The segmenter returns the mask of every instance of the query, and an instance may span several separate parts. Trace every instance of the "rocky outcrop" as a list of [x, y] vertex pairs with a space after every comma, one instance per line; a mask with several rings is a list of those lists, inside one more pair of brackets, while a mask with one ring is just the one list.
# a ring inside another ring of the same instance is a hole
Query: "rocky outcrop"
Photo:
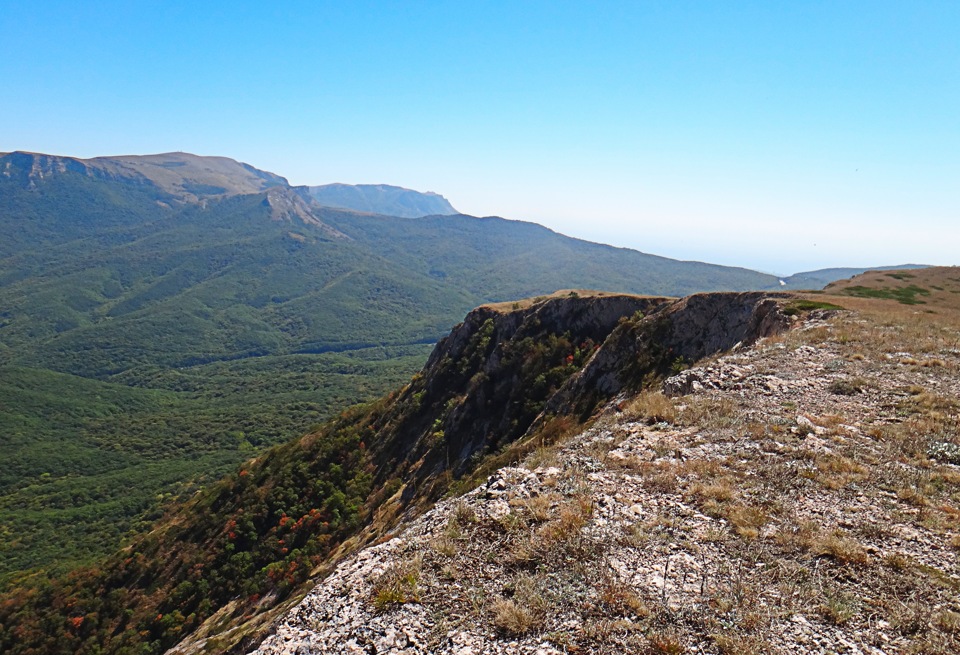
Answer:
[[559, 415], [589, 416], [597, 406], [629, 388], [636, 390], [649, 381], [667, 376], [675, 362], [691, 362], [779, 331], [790, 322], [777, 308], [785, 297], [758, 293], [701, 294], [677, 301], [667, 298], [573, 292], [515, 306], [483, 306], [474, 311], [436, 346], [423, 370], [398, 398], [386, 421], [402, 428], [373, 446], [381, 482], [392, 476], [406, 481], [408, 501], [446, 471], [456, 479], [470, 472], [482, 458], [532, 434]]
[[[934, 425], [949, 431], [960, 390], [960, 354], [934, 331], [918, 339], [916, 324], [904, 335], [837, 316], [803, 323], [789, 335], [741, 349], [666, 380], [671, 393], [681, 394], [655, 423], [646, 419], [643, 397], [610, 403], [605, 417], [549, 454], [498, 470], [482, 485], [462, 497], [444, 501], [386, 541], [349, 558], [295, 606], [254, 653], [264, 655], [356, 653], [366, 655], [559, 655], [563, 653], [842, 653], [846, 654], [955, 653], [960, 648], [956, 508], [960, 469], [936, 447], [957, 437], [929, 434]], [[741, 327], [740, 336], [749, 341], [775, 316], [760, 297], [749, 312], [744, 298], [736, 320], [714, 315], [718, 323]], [[852, 378], [863, 390], [851, 395], [842, 391]], [[698, 320], [674, 322], [675, 335]], [[710, 298], [698, 306], [717, 307]]]
[[648, 380], [668, 374], [672, 367], [682, 367], [707, 356], [752, 343], [758, 339], [782, 331], [790, 324], [790, 318], [781, 312], [780, 305], [788, 295], [748, 292], [697, 294], [656, 308], [621, 324], [610, 336], [582, 371], [575, 375], [548, 403], [547, 410], [556, 413], [589, 413], [599, 403], [627, 389], [637, 390]]
[[436, 346], [422, 372], [402, 391], [386, 421], [401, 428], [393, 438], [381, 440], [374, 448], [382, 476], [395, 476], [407, 481], [410, 492], [431, 477], [448, 470], [457, 478], [472, 469], [478, 458], [495, 451], [523, 436], [543, 410], [546, 402], [571, 375], [575, 374], [625, 317], [651, 311], [670, 302], [667, 298], [585, 293], [546, 298], [515, 307], [484, 306], [473, 311]]
[[351, 240], [348, 236], [321, 221], [311, 209], [309, 203], [302, 198], [296, 190], [283, 187], [277, 187], [266, 190], [264, 204], [270, 207], [272, 220], [312, 225], [321, 229], [325, 236], [331, 239]]

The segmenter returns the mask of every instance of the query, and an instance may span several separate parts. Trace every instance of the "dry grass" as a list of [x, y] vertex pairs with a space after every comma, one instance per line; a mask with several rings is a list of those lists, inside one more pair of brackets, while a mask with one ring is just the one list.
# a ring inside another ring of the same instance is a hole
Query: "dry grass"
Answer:
[[820, 534], [820, 527], [816, 522], [808, 520], [783, 524], [774, 535], [775, 542], [788, 551], [809, 551], [814, 549]]
[[643, 482], [644, 488], [652, 492], [667, 494], [675, 493], [678, 489], [678, 479], [679, 467], [675, 464], [671, 462], [643, 462], [639, 464], [639, 472]]
[[687, 650], [679, 636], [674, 633], [668, 632], [657, 632], [647, 637], [646, 652], [652, 654], [675, 655], [680, 655], [687, 652]]
[[684, 403], [680, 416], [680, 421], [682, 425], [698, 427], [704, 429], [717, 429], [731, 426], [739, 415], [738, 406], [733, 400], [727, 397], [714, 397], [694, 395], [683, 398]]
[[371, 589], [371, 601], [376, 612], [383, 612], [402, 604], [421, 601], [418, 586], [421, 574], [422, 560], [417, 557], [388, 567], [373, 583]]
[[826, 598], [824, 602], [820, 607], [821, 612], [825, 618], [835, 625], [841, 626], [846, 624], [860, 612], [861, 603], [856, 597], [848, 593], [831, 593]]
[[501, 598], [494, 601], [491, 606], [491, 612], [493, 616], [493, 622], [496, 627], [507, 635], [516, 636], [523, 635], [543, 625], [543, 621], [529, 608], [523, 606], [512, 599]]
[[869, 560], [866, 550], [860, 543], [839, 531], [835, 531], [818, 539], [814, 544], [814, 550], [816, 554], [829, 556], [839, 563], [844, 564], [866, 564]]
[[592, 513], [592, 507], [589, 501], [584, 499], [576, 499], [557, 504], [551, 503], [544, 515], [544, 520], [533, 521], [532, 516], [525, 512], [508, 514], [500, 520], [500, 525], [511, 537], [507, 551], [504, 555], [508, 561], [519, 567], [532, 568], [539, 564], [563, 561], [569, 557], [591, 557], [591, 543], [582, 536], [583, 529]]
[[512, 592], [512, 598], [499, 598], [493, 601], [490, 608], [494, 625], [502, 632], [508, 635], [515, 636], [523, 635], [543, 627], [549, 604], [545, 597], [542, 578], [529, 575], [520, 575], [509, 585], [507, 590]]
[[729, 478], [724, 478], [707, 483], [697, 483], [692, 486], [689, 493], [700, 506], [705, 506], [709, 503], [719, 504], [724, 503], [728, 503], [736, 498], [737, 494], [733, 480]]
[[551, 518], [554, 505], [558, 503], [560, 498], [558, 494], [543, 494], [523, 499], [520, 503], [530, 520], [535, 523], [542, 523], [547, 521]]
[[761, 655], [770, 652], [770, 645], [763, 640], [755, 636], [748, 636], [735, 633], [724, 633], [710, 636], [720, 655]]
[[833, 490], [839, 490], [851, 484], [864, 480], [869, 475], [869, 469], [863, 465], [845, 456], [831, 454], [829, 455], [816, 457], [815, 465], [820, 474], [816, 479], [826, 487]]
[[736, 534], [745, 539], [750, 540], [757, 539], [760, 534], [760, 530], [770, 521], [770, 517], [763, 508], [746, 505], [734, 505], [727, 508], [725, 513], [725, 517], [730, 523]]
[[652, 424], [663, 422], [673, 424], [677, 422], [679, 413], [673, 399], [666, 396], [659, 390], [648, 390], [640, 393], [626, 404], [623, 410], [628, 420], [637, 421], [644, 421]]
[[651, 609], [629, 585], [625, 582], [610, 568], [603, 570], [595, 586], [600, 604], [600, 609], [603, 613], [618, 616], [631, 616], [637, 618], [645, 618], [651, 615]]

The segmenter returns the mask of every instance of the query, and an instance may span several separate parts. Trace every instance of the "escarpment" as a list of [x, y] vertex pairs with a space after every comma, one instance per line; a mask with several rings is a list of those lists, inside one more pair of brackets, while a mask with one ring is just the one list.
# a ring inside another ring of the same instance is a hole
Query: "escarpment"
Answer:
[[[957, 434], [960, 357], [957, 320], [891, 322], [888, 308], [881, 316], [832, 311], [795, 312], [812, 301], [786, 301], [785, 313], [758, 297], [700, 298], [623, 322], [586, 366], [585, 374], [608, 347], [622, 390], [592, 423], [571, 431], [563, 440], [495, 470], [470, 492], [443, 500], [378, 543], [343, 560], [277, 626], [253, 653], [264, 655], [364, 653], [379, 655], [619, 655], [623, 653], [835, 653], [872, 655], [960, 653], [957, 501], [960, 496], [960, 445]], [[797, 329], [711, 358], [636, 394], [631, 389], [634, 360], [656, 363], [630, 344], [657, 344], [668, 355], [705, 353], [741, 338], [745, 343], [784, 325], [783, 313], [796, 316]], [[695, 344], [682, 338], [689, 326], [700, 330]]]
[[442, 471], [450, 471], [456, 478], [469, 470], [478, 460], [523, 436], [554, 393], [585, 364], [624, 317], [654, 311], [670, 302], [668, 298], [619, 295], [548, 298], [521, 309], [502, 311], [488, 306], [476, 309], [444, 339], [439, 342], [422, 372], [402, 391], [386, 421], [404, 421], [404, 428], [397, 438], [374, 447], [380, 469], [407, 482], [411, 494], [414, 485]]
[[780, 331], [790, 323], [778, 306], [786, 297], [760, 293], [704, 293], [679, 300], [623, 295], [549, 298], [509, 312], [485, 306], [475, 310], [436, 347], [424, 369], [396, 400], [395, 413], [386, 420], [406, 419], [403, 437], [375, 447], [380, 469], [407, 482], [409, 498], [417, 484], [445, 470], [457, 478], [469, 471], [480, 459], [527, 435], [532, 426], [542, 427], [551, 417], [573, 414], [585, 419], [599, 403], [627, 388], [639, 389], [645, 381], [670, 373], [672, 364], [691, 362]]
[[626, 389], [638, 390], [646, 380], [670, 373], [672, 368], [681, 368], [701, 359], [782, 331], [789, 325], [791, 319], [781, 311], [781, 305], [790, 295], [746, 292], [697, 294], [659, 307], [651, 313], [622, 322], [583, 369], [575, 374], [546, 404], [548, 412], [589, 414], [599, 402], [610, 398]]

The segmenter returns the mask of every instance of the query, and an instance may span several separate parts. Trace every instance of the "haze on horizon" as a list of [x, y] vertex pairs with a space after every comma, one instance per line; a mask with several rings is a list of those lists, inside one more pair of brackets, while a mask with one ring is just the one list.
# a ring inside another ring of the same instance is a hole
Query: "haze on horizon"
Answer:
[[462, 212], [534, 221], [569, 235], [682, 259], [696, 259], [783, 274], [823, 267], [916, 263], [955, 265], [960, 237], [960, 39], [960, 4], [952, 2], [809, 2], [775, 6], [768, 2], [520, 3], [290, 3], [270, 8], [254, 2], [75, 3], [6, 3], [0, 17], [0, 100], [5, 108], [0, 151], [26, 150], [81, 157], [182, 151], [231, 157], [287, 177], [293, 184], [384, 183], [440, 193]]

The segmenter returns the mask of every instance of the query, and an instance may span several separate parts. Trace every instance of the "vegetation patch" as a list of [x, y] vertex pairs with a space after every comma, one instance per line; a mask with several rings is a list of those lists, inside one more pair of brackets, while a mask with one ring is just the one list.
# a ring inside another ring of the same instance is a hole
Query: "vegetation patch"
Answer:
[[817, 310], [843, 310], [844, 308], [833, 303], [822, 301], [817, 301], [806, 299], [798, 299], [788, 302], [781, 310], [784, 315], [793, 316], [806, 312]]
[[930, 296], [931, 290], [914, 285], [896, 288], [872, 288], [858, 285], [844, 288], [839, 291], [839, 293], [856, 297], [871, 298], [890, 299], [897, 300], [900, 304], [910, 305], [925, 304], [926, 301], [918, 299], [918, 296]]
[[377, 612], [383, 612], [406, 603], [415, 603], [421, 601], [418, 586], [420, 576], [421, 562], [418, 557], [389, 567], [372, 583], [371, 600]]

